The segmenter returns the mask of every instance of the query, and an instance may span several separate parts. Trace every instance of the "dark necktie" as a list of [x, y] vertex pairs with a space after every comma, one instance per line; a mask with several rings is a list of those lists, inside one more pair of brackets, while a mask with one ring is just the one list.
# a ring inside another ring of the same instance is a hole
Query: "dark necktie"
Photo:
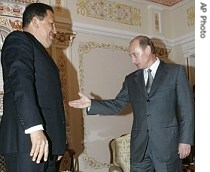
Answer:
[[148, 78], [146, 86], [147, 93], [149, 94], [152, 84], [153, 80], [153, 78], [151, 74], [151, 71], [153, 70], [149, 69], [147, 70], [148, 74]]

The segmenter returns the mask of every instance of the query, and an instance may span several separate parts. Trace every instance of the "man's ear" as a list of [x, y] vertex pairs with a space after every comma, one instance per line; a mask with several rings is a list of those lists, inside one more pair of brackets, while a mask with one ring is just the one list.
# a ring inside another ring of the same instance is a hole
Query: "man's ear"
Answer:
[[32, 21], [31, 22], [33, 26], [33, 27], [38, 28], [39, 26], [39, 19], [37, 17], [33, 17]]
[[146, 48], [145, 47], [145, 52], [148, 54], [152, 53], [151, 52], [151, 48], [148, 44]]

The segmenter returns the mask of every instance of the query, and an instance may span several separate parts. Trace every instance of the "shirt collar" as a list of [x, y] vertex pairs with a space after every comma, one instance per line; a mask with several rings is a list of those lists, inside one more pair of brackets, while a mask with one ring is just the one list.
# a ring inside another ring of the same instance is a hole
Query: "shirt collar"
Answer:
[[158, 67], [160, 63], [160, 59], [157, 57], [156, 56], [156, 61], [148, 68], [145, 69], [144, 72], [148, 72], [146, 71], [150, 68], [152, 71], [152, 73], [153, 77], [156, 73]]

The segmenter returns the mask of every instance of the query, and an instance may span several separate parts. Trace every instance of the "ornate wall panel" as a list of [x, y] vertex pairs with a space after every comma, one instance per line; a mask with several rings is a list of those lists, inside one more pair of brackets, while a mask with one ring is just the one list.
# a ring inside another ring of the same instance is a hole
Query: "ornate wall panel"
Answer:
[[127, 5], [118, 3], [113, 1], [105, 0], [77, 0], [77, 13], [84, 16], [88, 17], [95, 18], [103, 20], [111, 21], [123, 24], [133, 25], [136, 26], [140, 26], [141, 24], [141, 12], [139, 8], [135, 8]]
[[188, 26], [191, 27], [195, 26], [195, 6], [192, 6], [188, 8], [186, 14], [187, 16]]
[[[115, 44], [92, 42], [80, 42], [78, 51], [79, 55], [79, 75], [80, 91], [88, 94], [92, 97], [97, 98], [110, 98], [117, 94], [122, 85], [125, 75], [137, 69], [132, 63], [128, 56], [127, 47], [122, 46]], [[95, 115], [97, 116], [86, 116], [86, 110], [83, 111], [84, 125], [84, 151], [82, 156], [84, 165], [85, 163], [88, 168], [97, 169], [101, 169], [110, 167], [109, 160], [110, 156], [109, 149], [109, 141], [116, 136], [126, 133], [130, 132], [131, 120], [132, 119], [131, 110], [129, 109], [121, 115], [109, 116]], [[121, 126], [125, 126], [124, 128], [116, 127], [116, 126], [119, 121]], [[94, 63], [94, 69], [90, 65]], [[113, 71], [114, 67], [117, 69]], [[103, 154], [99, 153], [103, 152]]]

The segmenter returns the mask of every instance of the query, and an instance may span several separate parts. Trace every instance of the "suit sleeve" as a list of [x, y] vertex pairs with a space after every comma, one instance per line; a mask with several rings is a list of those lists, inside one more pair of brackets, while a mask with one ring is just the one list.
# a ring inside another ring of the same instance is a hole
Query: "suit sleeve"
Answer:
[[181, 66], [178, 73], [177, 86], [176, 85], [177, 91], [177, 99], [179, 112], [178, 112], [180, 119], [179, 117], [180, 123], [180, 143], [185, 143], [193, 145], [194, 143], [194, 127], [195, 117], [194, 100], [191, 87], [190, 86], [186, 73], [186, 72], [183, 66]]
[[118, 94], [115, 99], [103, 100], [98, 100], [92, 99], [91, 102], [91, 106], [89, 112], [88, 110], [88, 114], [95, 114], [110, 115], [114, 115], [119, 113], [128, 105], [130, 101], [128, 93], [127, 84], [126, 78], [124, 82], [122, 88]]
[[2, 57], [2, 66], [4, 67], [5, 87], [8, 90], [5, 90], [5, 95], [7, 92], [13, 96], [14, 103], [17, 116], [24, 130], [36, 125], [43, 124], [43, 122], [40, 114], [40, 110], [38, 106], [37, 97], [35, 86], [35, 74], [33, 52], [33, 46], [28, 39], [23, 33], [17, 33], [10, 36], [5, 42], [5, 46], [4, 51]]

